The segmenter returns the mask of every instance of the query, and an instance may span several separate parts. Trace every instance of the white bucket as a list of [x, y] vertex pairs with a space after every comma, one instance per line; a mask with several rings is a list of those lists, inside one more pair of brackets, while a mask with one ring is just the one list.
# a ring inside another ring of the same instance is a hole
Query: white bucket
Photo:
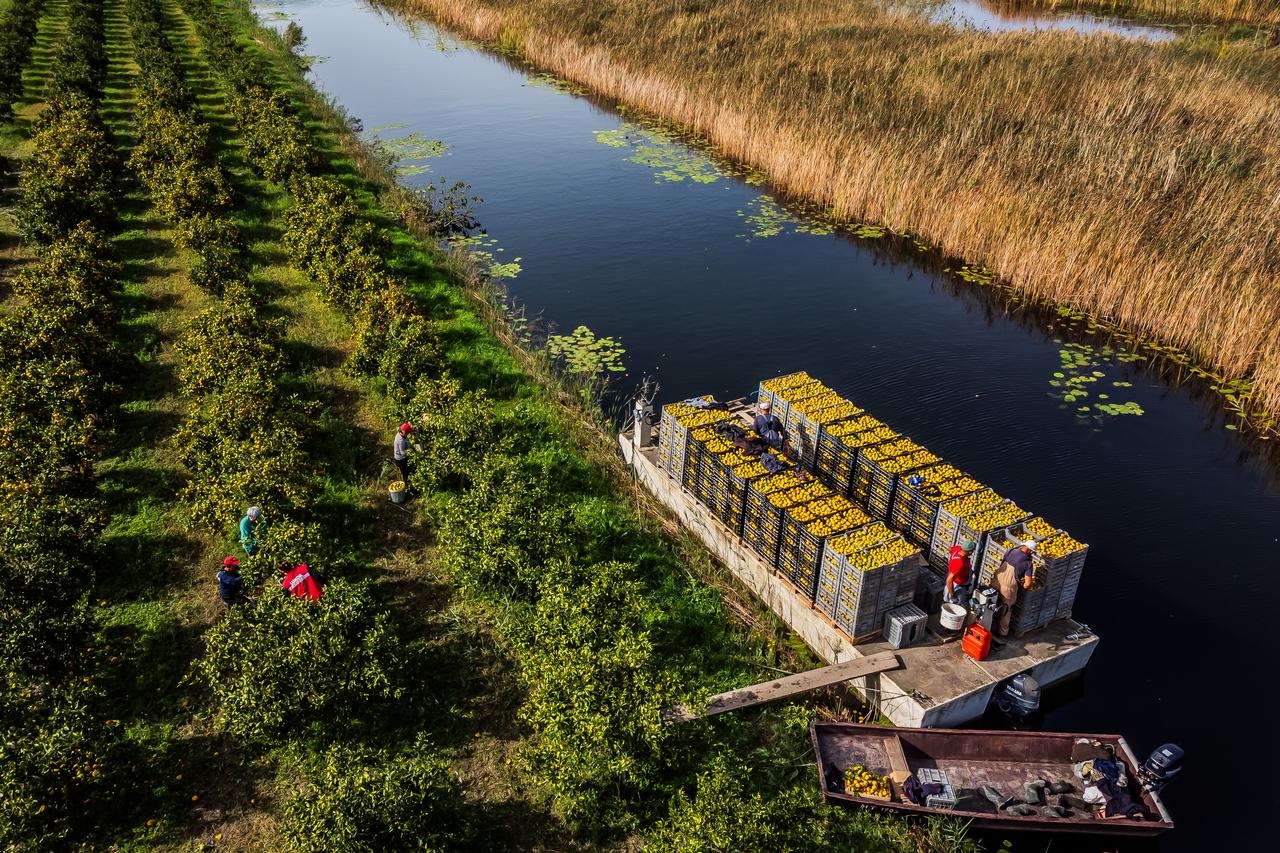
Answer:
[[967, 611], [963, 606], [951, 603], [943, 603], [940, 614], [940, 622], [942, 627], [949, 630], [960, 630], [963, 626]]
[[407, 490], [403, 481], [396, 481], [388, 486], [388, 490], [391, 501], [398, 504], [404, 502], [407, 498]]

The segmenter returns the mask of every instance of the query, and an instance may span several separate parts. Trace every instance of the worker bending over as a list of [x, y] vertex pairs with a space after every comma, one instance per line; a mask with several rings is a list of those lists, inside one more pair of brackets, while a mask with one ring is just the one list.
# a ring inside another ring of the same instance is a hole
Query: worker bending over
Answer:
[[282, 579], [281, 584], [283, 590], [297, 597], [312, 600], [319, 600], [323, 594], [323, 579], [305, 564], [301, 564], [286, 573]]
[[1008, 550], [1002, 560], [1001, 568], [994, 579], [1004, 609], [1001, 613], [996, 636], [1004, 638], [1009, 633], [1013, 610], [1019, 596], [1020, 589], [1030, 587], [1034, 571], [1032, 555], [1037, 549], [1036, 540], [1029, 540]]
[[772, 414], [770, 401], [766, 400], [760, 403], [753, 425], [755, 432], [771, 447], [784, 453], [789, 452], [788, 440], [782, 421]]
[[253, 556], [257, 553], [259, 546], [259, 540], [265, 533], [266, 524], [262, 517], [262, 509], [257, 506], [250, 506], [246, 512], [245, 516], [241, 519], [239, 528], [240, 540], [243, 550], [247, 556]]
[[223, 567], [216, 576], [219, 596], [228, 609], [234, 606], [252, 604], [245, 590], [245, 582], [240, 573], [239, 559], [229, 556], [224, 559]]
[[971, 556], [976, 547], [976, 543], [972, 540], [965, 540], [961, 543], [951, 547], [948, 562], [948, 569], [944, 594], [944, 601], [954, 604], [964, 605], [968, 597], [968, 586], [971, 574]]

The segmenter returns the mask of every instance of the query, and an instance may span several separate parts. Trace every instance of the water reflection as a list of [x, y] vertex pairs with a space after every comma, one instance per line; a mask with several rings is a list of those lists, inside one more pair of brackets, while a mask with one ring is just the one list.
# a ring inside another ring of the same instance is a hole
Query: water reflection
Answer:
[[1060, 12], [1029, 4], [1014, 2], [993, 2], [989, 0], [925, 0], [920, 4], [907, 3], [903, 6], [918, 11], [933, 22], [946, 23], [958, 28], [968, 28], [993, 32], [1060, 30], [1071, 30], [1086, 34], [1107, 34], [1148, 41], [1167, 41], [1176, 37], [1177, 33], [1173, 28], [1139, 24], [1122, 18], [1079, 12]]

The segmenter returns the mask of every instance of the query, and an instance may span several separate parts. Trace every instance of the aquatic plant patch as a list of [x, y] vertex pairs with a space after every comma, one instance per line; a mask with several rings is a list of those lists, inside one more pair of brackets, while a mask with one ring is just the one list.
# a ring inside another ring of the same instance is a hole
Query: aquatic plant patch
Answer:
[[565, 370], [572, 376], [594, 379], [609, 373], [626, 373], [622, 358], [626, 351], [617, 340], [610, 337], [598, 336], [585, 326], [579, 325], [570, 335], [553, 335], [548, 338], [547, 349], [552, 358], [563, 364]]
[[727, 175], [715, 162], [691, 149], [672, 136], [660, 130], [643, 126], [633, 122], [625, 122], [615, 130], [596, 131], [595, 136], [597, 142], [610, 147], [631, 150], [627, 161], [650, 168], [654, 173], [655, 182], [681, 182], [687, 180], [697, 183], [712, 184]]
[[398, 135], [389, 135], [389, 131], [405, 129], [406, 125], [385, 125], [370, 129], [364, 140], [371, 144], [393, 163], [393, 169], [399, 177], [408, 177], [423, 174], [432, 170], [425, 161], [446, 155], [450, 149], [446, 144], [438, 140], [430, 139], [418, 132], [411, 132]]
[[1061, 367], [1048, 382], [1053, 389], [1050, 396], [1061, 401], [1061, 409], [1073, 411], [1079, 420], [1096, 428], [1101, 426], [1107, 417], [1144, 414], [1142, 407], [1135, 401], [1124, 399], [1125, 390], [1132, 387], [1132, 381], [1112, 378], [1116, 367], [1142, 360], [1141, 354], [1116, 349], [1110, 346], [1095, 347], [1085, 343], [1066, 343], [1059, 350]]

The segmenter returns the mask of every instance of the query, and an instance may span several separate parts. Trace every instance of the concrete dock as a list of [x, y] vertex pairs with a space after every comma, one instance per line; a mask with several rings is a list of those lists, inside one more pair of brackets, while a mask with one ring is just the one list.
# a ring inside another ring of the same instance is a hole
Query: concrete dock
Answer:
[[681, 520], [760, 600], [792, 628], [820, 658], [832, 665], [894, 650], [903, 663], [900, 669], [851, 680], [847, 683], [880, 709], [896, 725], [906, 727], [955, 727], [982, 716], [998, 684], [1017, 673], [1028, 672], [1044, 687], [1083, 671], [1098, 644], [1096, 635], [1070, 641], [1066, 639], [1082, 626], [1070, 619], [1061, 619], [1018, 639], [1012, 638], [980, 663], [962, 652], [960, 642], [945, 642], [929, 631], [922, 642], [896, 651], [880, 638], [856, 645], [833, 621], [800, 594], [765, 561], [659, 466], [656, 443], [637, 449], [629, 432], [619, 437], [622, 451], [638, 482]]

